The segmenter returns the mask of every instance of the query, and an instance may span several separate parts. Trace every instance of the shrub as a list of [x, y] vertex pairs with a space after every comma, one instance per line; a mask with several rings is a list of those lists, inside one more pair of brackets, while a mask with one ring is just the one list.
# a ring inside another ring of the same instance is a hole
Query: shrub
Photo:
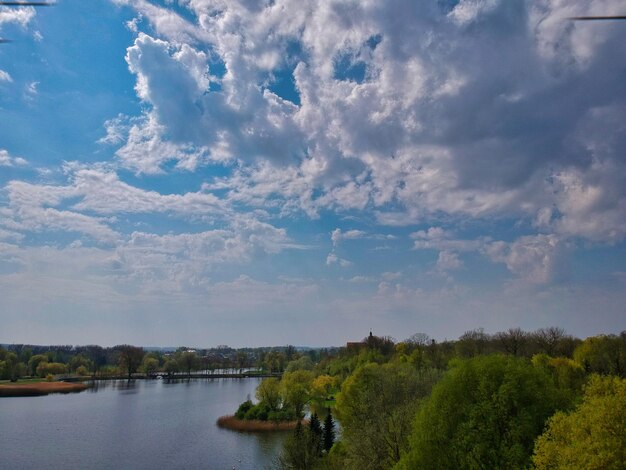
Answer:
[[235, 414], [235, 417], [239, 419], [244, 419], [244, 417], [249, 410], [253, 407], [253, 403], [249, 400], [247, 400], [240, 405]]

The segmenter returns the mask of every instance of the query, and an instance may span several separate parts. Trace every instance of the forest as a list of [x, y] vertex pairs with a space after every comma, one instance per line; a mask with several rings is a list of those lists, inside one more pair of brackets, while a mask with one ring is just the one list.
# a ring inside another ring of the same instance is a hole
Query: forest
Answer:
[[[371, 335], [359, 343], [350, 343], [334, 357], [326, 357], [314, 365], [303, 359], [287, 364], [293, 370], [283, 373], [282, 401], [269, 402], [264, 391], [273, 379], [265, 379], [257, 391], [257, 405], [272, 408], [286, 407], [301, 413], [306, 402], [310, 418], [292, 432], [276, 462], [276, 468], [287, 469], [555, 469], [626, 469], [626, 332], [616, 335], [600, 335], [581, 340], [568, 335], [561, 328], [547, 328], [531, 332], [514, 329], [490, 335], [480, 329], [467, 332], [456, 341], [436, 342], [424, 334], [417, 334], [405, 341], [399, 342]], [[299, 383], [296, 401], [289, 397], [294, 381]], [[327, 427], [328, 420], [338, 420], [338, 430]], [[318, 415], [326, 417], [322, 429]]]

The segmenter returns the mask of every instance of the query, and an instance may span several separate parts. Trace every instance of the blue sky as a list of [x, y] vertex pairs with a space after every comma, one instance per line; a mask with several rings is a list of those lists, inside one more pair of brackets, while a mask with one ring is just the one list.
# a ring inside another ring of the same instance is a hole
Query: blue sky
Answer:
[[61, 0], [52, 8], [0, 8], [0, 37], [13, 39], [0, 49], [0, 342], [174, 345], [336, 345], [365, 336], [369, 330], [401, 340], [420, 331], [442, 340], [482, 326], [489, 333], [517, 326], [530, 330], [555, 324], [578, 336], [622, 331], [626, 325], [626, 60], [626, 26], [621, 22], [573, 23], [571, 16], [624, 14], [620, 0], [507, 2], [503, 0], [403, 1], [92, 0], [88, 2]]

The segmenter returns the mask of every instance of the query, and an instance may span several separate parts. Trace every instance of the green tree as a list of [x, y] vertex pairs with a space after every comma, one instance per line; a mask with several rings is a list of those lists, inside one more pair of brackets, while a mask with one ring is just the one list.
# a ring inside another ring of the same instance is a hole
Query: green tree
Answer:
[[420, 399], [427, 396], [440, 375], [435, 371], [418, 371], [408, 363], [380, 365], [373, 363], [358, 368], [343, 384], [336, 402], [336, 411], [342, 426], [342, 436], [349, 459], [344, 465], [348, 468], [391, 468], [407, 450], [412, 421]]
[[333, 446], [335, 440], [335, 436], [334, 423], [330, 408], [328, 408], [326, 417], [324, 421], [323, 434], [323, 446], [324, 450], [328, 453]]
[[455, 361], [442, 380], [434, 388], [431, 395], [418, 412], [410, 442], [411, 450], [402, 460], [398, 468], [403, 469], [427, 468], [446, 469], [504, 469], [525, 468], [529, 467], [535, 438], [541, 434], [545, 422], [557, 408], [558, 395], [552, 380], [544, 370], [532, 366], [527, 360], [508, 356], [493, 355]]
[[1, 378], [7, 379], [13, 382], [17, 381], [26, 371], [25, 366], [20, 362], [18, 357], [15, 353], [11, 352], [6, 352], [4, 355], [4, 364], [3, 371], [0, 371]]
[[549, 420], [547, 429], [536, 441], [533, 463], [537, 469], [573, 470], [578, 469], [616, 470], [626, 468], [626, 380], [615, 377], [607, 377], [593, 376], [586, 387], [583, 400], [576, 410], [568, 414], [561, 412], [557, 413]]
[[197, 370], [200, 364], [200, 361], [197, 354], [192, 351], [186, 351], [177, 355], [176, 361], [181, 369], [187, 372], [189, 378], [192, 370]]
[[150, 355], [145, 355], [147, 356], [143, 359], [142, 366], [143, 371], [148, 375], [152, 374], [158, 370], [159, 366], [159, 360], [156, 358]]
[[43, 362], [48, 362], [48, 360], [47, 356], [42, 354], [37, 354], [39, 355], [34, 355], [29, 359], [28, 364], [29, 373], [33, 376], [37, 374], [37, 369], [40, 363]]
[[617, 375], [622, 377], [626, 376], [626, 333], [623, 332], [620, 336], [610, 335], [601, 335], [587, 338], [578, 346], [574, 352], [574, 359], [584, 367], [585, 371], [593, 373]]
[[273, 411], [279, 410], [281, 403], [281, 393], [279, 380], [275, 378], [266, 378], [258, 385], [255, 394], [256, 398], [260, 403], [265, 404]]
[[319, 418], [316, 412], [311, 415], [309, 423], [309, 430], [311, 434], [311, 438], [314, 442], [315, 446], [315, 450], [319, 456], [322, 452], [322, 444], [323, 432]]
[[131, 378], [133, 373], [137, 371], [143, 360], [144, 352], [142, 348], [129, 345], [123, 345], [119, 346], [116, 346], [116, 348], [119, 352], [119, 364], [127, 373], [129, 379]]
[[71, 371], [76, 371], [79, 367], [83, 366], [86, 368], [90, 367], [89, 366], [89, 361], [86, 357], [81, 354], [77, 354], [76, 356], [72, 357], [68, 363], [68, 369]]
[[299, 370], [292, 372], [285, 372], [281, 381], [281, 387], [283, 402], [292, 407], [298, 420], [302, 418], [304, 408], [310, 398], [311, 385], [313, 380], [313, 374], [308, 371]]
[[286, 371], [291, 372], [298, 370], [313, 370], [313, 362], [309, 356], [302, 356], [299, 358], [291, 361], [287, 364]]
[[44, 361], [39, 363], [36, 371], [38, 376], [43, 378], [49, 375], [59, 375], [67, 373], [67, 368], [65, 364], [56, 362], [46, 362]]
[[277, 462], [277, 468], [285, 470], [311, 470], [315, 468], [320, 459], [318, 448], [318, 442], [316, 442], [317, 437], [313, 435], [308, 427], [304, 427], [299, 421], [293, 434], [287, 438]]
[[165, 361], [164, 365], [164, 369], [167, 374], [171, 376], [172, 375], [180, 371], [180, 367], [176, 359], [172, 357], [170, 357]]

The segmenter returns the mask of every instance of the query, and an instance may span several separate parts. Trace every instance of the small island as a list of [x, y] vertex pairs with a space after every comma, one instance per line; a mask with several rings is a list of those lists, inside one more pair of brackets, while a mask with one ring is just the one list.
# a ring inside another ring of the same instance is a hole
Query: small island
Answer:
[[305, 407], [309, 408], [313, 414], [317, 408], [326, 406], [331, 390], [336, 383], [326, 375], [315, 378], [310, 370], [294, 370], [285, 372], [282, 379], [272, 378], [264, 379], [257, 388], [255, 395], [258, 400], [256, 404], [249, 399], [240, 405], [234, 415], [222, 416], [217, 421], [218, 426], [232, 430], [253, 432], [294, 430], [301, 423], [309, 421], [304, 419]]
[[14, 383], [0, 384], [0, 397], [40, 396], [55, 393], [74, 393], [83, 391], [89, 387], [83, 383], [71, 383], [58, 381], [52, 382], [47, 382], [40, 381], [38, 382]]

